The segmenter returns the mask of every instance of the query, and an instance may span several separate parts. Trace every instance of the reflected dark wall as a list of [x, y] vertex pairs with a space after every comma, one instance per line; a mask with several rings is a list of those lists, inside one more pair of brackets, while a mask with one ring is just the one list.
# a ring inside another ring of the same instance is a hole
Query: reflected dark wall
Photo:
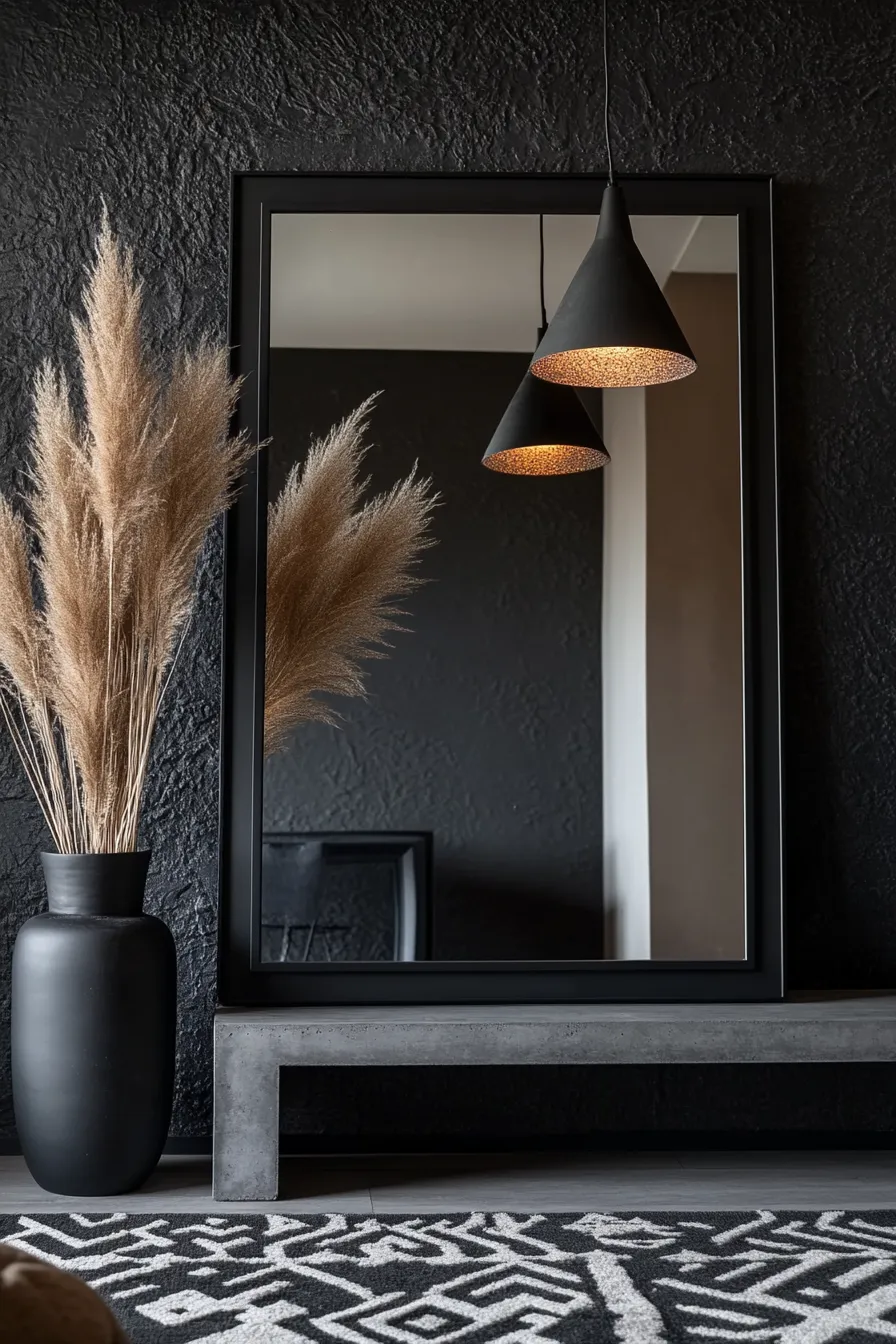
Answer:
[[265, 830], [431, 830], [434, 834], [433, 956], [466, 959], [599, 957], [602, 953], [600, 621], [601, 473], [565, 478], [513, 478], [483, 469], [480, 457], [528, 363], [525, 354], [274, 349], [271, 362], [270, 479], [272, 496], [308, 443], [374, 391], [383, 389], [371, 423], [369, 465], [373, 489], [387, 488], [419, 462], [442, 496], [433, 527], [439, 544], [425, 554], [420, 574], [429, 582], [406, 602], [411, 633], [397, 635], [389, 661], [369, 663], [370, 699], [341, 701], [342, 728], [313, 724], [298, 729], [289, 750], [266, 763], [264, 793]]

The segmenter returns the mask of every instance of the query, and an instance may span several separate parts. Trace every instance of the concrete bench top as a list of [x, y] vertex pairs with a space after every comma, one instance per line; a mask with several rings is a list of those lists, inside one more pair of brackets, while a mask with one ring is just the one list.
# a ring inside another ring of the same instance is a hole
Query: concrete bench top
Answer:
[[803, 998], [773, 1003], [689, 1004], [508, 1005], [219, 1009], [215, 1018], [216, 1050], [276, 1053], [281, 1064], [384, 1065], [555, 1063], [821, 1062], [856, 1059], [875, 1060], [896, 1058], [896, 994]]
[[278, 1156], [279, 1072], [285, 1066], [552, 1065], [873, 1062], [896, 1061], [896, 995], [886, 995], [799, 997], [776, 1003], [414, 1006], [384, 1007], [221, 1008], [215, 1015], [215, 1105], [214, 1190], [217, 1199], [275, 1199]]

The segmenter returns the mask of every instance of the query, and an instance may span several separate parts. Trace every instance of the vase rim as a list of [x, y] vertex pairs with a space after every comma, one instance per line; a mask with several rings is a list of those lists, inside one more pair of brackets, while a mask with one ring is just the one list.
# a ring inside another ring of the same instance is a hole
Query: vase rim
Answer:
[[151, 859], [151, 850], [93, 854], [62, 854], [44, 851], [40, 856], [46, 882], [50, 914], [127, 917], [142, 915], [144, 892]]
[[133, 850], [121, 851], [88, 851], [73, 853], [64, 853], [56, 850], [40, 851], [40, 858], [47, 857], [53, 859], [85, 859], [108, 858], [128, 858], [143, 857], [152, 853], [151, 847]]

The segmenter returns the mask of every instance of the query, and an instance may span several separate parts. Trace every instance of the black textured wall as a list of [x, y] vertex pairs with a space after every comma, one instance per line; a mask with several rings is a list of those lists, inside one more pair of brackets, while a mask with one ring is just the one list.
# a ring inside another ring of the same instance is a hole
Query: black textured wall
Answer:
[[[775, 172], [781, 180], [777, 228], [790, 970], [794, 986], [879, 985], [896, 981], [896, 761], [893, 749], [896, 649], [894, 616], [896, 312], [896, 115], [891, 90], [896, 38], [891, 0], [722, 0], [630, 0], [614, 6], [615, 127], [622, 171]], [[228, 176], [230, 169], [586, 170], [603, 165], [598, 14], [592, 0], [192, 0], [0, 0], [0, 482], [11, 487], [25, 455], [28, 377], [43, 355], [70, 349], [66, 318], [103, 195], [155, 293], [162, 341], [209, 326], [221, 334], [225, 318]], [[155, 899], [175, 930], [181, 958], [181, 1069], [175, 1133], [208, 1131], [214, 908], [206, 868], [215, 846], [220, 548], [214, 543], [203, 568], [201, 607], [158, 743], [147, 821], [156, 846]], [[883, 1126], [891, 1117], [886, 1071], [813, 1073], [817, 1082], [735, 1069], [674, 1082], [705, 1123]], [[483, 1125], [499, 1130], [510, 1112], [532, 1132], [562, 1132], [569, 1114], [600, 1121], [635, 1115], [638, 1082], [575, 1071], [575, 1077], [478, 1079]], [[40, 904], [41, 824], [4, 737], [0, 746], [0, 984], [6, 994], [9, 946], [17, 928]], [[306, 1094], [302, 1117], [308, 1127], [340, 1133], [404, 1111], [408, 1080], [323, 1080]], [[477, 1117], [448, 1078], [416, 1081], [413, 1120], [470, 1129]], [[645, 1125], [680, 1115], [658, 1075], [643, 1091]], [[11, 1128], [5, 1026], [0, 1069], [1, 1124]]]

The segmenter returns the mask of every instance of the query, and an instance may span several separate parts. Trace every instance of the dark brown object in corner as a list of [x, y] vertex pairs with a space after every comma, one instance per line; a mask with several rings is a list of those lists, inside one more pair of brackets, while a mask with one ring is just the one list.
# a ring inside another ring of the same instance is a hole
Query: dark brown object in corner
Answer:
[[91, 1288], [73, 1275], [8, 1245], [0, 1244], [0, 1344], [128, 1344], [127, 1338], [108, 1306]]

